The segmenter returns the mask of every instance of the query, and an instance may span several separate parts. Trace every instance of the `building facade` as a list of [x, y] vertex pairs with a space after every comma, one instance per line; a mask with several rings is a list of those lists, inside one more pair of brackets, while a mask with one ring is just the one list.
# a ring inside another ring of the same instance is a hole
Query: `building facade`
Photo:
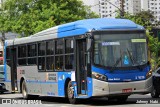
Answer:
[[[114, 17], [112, 18], [116, 17], [117, 13], [117, 11], [120, 11], [121, 7], [121, 0], [83, 0], [84, 4], [87, 5], [91, 6], [91, 10], [95, 12], [101, 17]], [[131, 14], [135, 14], [143, 10], [145, 11], [149, 10], [152, 11], [155, 17], [159, 22], [160, 20], [160, 0], [124, 0], [124, 11], [129, 13]]]
[[139, 0], [124, 0], [124, 8], [125, 12], [127, 12], [131, 14], [135, 14], [141, 11], [141, 1]]
[[[115, 17], [117, 16], [117, 12], [121, 12], [121, 0], [83, 0], [84, 4], [90, 6], [91, 6], [91, 10], [95, 12], [101, 16], [99, 17]], [[124, 0], [124, 10], [125, 12], [129, 12], [130, 14], [134, 14], [140, 12], [141, 10], [141, 1], [139, 0]]]
[[155, 17], [159, 22], [160, 20], [160, 0], [145, 0], [148, 1], [149, 6], [148, 7], [149, 10], [152, 11]]

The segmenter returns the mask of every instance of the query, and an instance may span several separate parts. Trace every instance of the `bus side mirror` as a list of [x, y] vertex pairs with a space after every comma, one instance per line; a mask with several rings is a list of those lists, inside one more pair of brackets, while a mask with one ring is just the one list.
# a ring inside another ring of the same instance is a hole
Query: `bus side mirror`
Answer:
[[88, 52], [91, 48], [92, 43], [92, 39], [90, 38], [88, 38], [87, 41], [87, 50]]

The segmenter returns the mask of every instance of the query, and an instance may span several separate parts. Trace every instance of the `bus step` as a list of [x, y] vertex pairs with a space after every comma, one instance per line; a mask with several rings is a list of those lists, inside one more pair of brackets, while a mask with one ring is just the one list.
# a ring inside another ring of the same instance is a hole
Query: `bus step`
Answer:
[[78, 94], [78, 96], [84, 96], [84, 97], [88, 95], [82, 94]]

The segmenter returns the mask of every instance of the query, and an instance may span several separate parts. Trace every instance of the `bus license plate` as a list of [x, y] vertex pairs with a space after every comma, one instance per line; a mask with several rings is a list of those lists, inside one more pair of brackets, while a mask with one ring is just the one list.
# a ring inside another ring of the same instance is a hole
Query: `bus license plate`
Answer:
[[127, 88], [129, 89], [122, 89], [123, 94], [124, 93], [127, 93], [132, 92], [132, 88]]

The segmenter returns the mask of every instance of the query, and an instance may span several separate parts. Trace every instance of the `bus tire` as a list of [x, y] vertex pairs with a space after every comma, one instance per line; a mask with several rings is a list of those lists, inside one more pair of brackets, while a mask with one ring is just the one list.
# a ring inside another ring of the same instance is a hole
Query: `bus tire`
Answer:
[[154, 86], [151, 92], [151, 97], [154, 98], [158, 98], [159, 96], [159, 95], [156, 89], [155, 90]]
[[67, 92], [66, 90], [67, 94], [67, 97], [70, 103], [72, 104], [76, 104], [77, 103], [77, 99], [75, 98], [74, 97], [74, 90], [72, 84], [71, 80], [70, 82], [69, 80], [67, 87]]
[[28, 92], [26, 85], [25, 79], [24, 81], [23, 79], [22, 83], [21, 87], [22, 85], [21, 90], [22, 88], [22, 94], [23, 98], [29, 100], [29, 99], [33, 99], [38, 98], [38, 95], [29, 95]]

